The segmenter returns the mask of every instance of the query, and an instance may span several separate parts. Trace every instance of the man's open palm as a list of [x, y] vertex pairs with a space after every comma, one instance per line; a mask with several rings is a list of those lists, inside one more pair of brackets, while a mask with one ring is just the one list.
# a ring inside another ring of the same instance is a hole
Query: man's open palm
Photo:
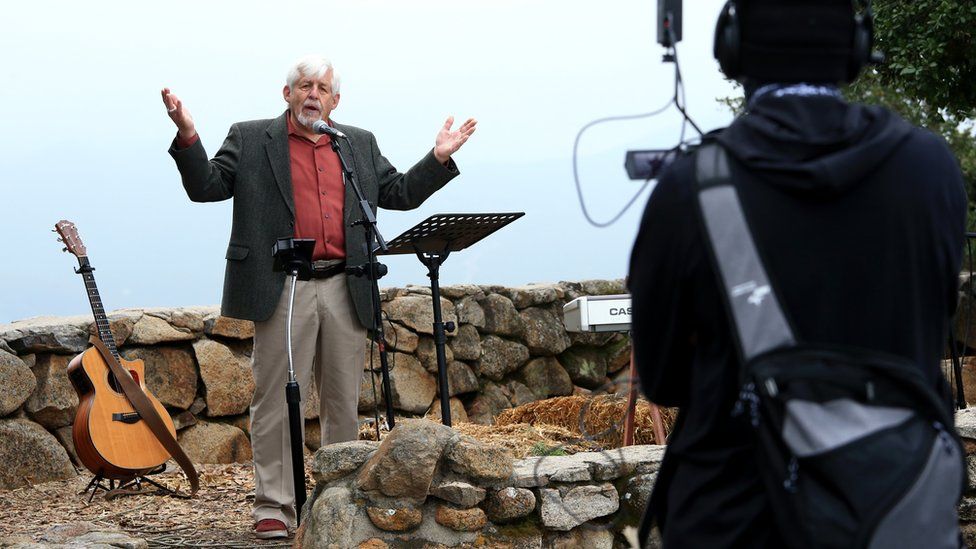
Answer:
[[191, 138], [196, 133], [194, 123], [192, 117], [179, 98], [171, 92], [169, 88], [163, 88], [161, 92], [162, 98], [168, 114], [171, 119], [177, 127], [182, 138], [187, 139]]
[[437, 160], [442, 163], [446, 162], [450, 156], [460, 148], [474, 132], [477, 123], [475, 119], [470, 118], [466, 121], [456, 130], [451, 129], [454, 122], [454, 117], [450, 116], [438, 133], [435, 139], [434, 155]]

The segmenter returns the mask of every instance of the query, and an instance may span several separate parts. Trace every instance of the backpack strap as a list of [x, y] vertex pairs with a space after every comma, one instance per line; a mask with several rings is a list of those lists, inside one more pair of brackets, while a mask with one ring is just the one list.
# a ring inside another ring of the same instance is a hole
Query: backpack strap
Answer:
[[744, 363], [762, 353], [780, 346], [796, 344], [794, 333], [781, 307], [776, 293], [769, 279], [747, 223], [736, 189], [732, 183], [729, 160], [726, 152], [718, 143], [711, 141], [701, 146], [696, 155], [695, 173], [697, 182], [699, 204], [706, 235], [719, 276]]

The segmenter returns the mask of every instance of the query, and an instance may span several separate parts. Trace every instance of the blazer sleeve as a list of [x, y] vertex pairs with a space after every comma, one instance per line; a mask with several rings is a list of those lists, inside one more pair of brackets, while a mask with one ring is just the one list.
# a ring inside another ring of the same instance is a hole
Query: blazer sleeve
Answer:
[[178, 149], [174, 140], [168, 152], [173, 158], [181, 175], [183, 186], [189, 198], [195, 202], [210, 202], [226, 200], [234, 195], [234, 187], [243, 143], [240, 128], [235, 123], [230, 129], [227, 137], [213, 159], [208, 161], [206, 152], [200, 139], [185, 149]]
[[370, 152], [378, 186], [378, 204], [381, 208], [396, 210], [406, 210], [419, 207], [430, 196], [460, 173], [452, 158], [446, 166], [437, 161], [432, 150], [405, 173], [401, 173], [381, 154], [374, 136], [370, 132], [369, 137]]

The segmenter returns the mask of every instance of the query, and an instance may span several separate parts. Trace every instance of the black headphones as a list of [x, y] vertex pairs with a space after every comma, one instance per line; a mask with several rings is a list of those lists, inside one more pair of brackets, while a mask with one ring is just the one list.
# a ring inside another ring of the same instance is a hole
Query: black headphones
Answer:
[[[718, 61], [723, 74], [732, 79], [736, 79], [741, 76], [741, 57], [742, 39], [741, 26], [735, 0], [728, 0], [723, 8], [716, 25], [713, 54]], [[873, 55], [874, 37], [874, 19], [871, 0], [866, 0], [864, 14], [857, 14], [857, 1], [854, 0], [855, 7], [854, 32], [847, 70], [847, 83], [853, 82], [865, 66], [876, 59]]]

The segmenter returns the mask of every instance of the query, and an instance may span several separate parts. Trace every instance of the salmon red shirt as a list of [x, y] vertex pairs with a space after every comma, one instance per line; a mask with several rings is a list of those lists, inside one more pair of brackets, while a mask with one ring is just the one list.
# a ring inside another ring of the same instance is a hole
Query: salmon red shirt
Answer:
[[287, 117], [291, 179], [295, 209], [295, 238], [314, 238], [316, 242], [312, 259], [345, 259], [345, 240], [343, 218], [345, 191], [338, 154], [332, 149], [331, 136], [322, 135], [316, 143], [299, 134], [289, 113]]
[[[323, 134], [316, 143], [299, 134], [289, 112], [287, 116], [288, 140], [292, 189], [295, 208], [295, 238], [312, 238], [316, 241], [312, 260], [345, 259], [345, 252], [343, 213], [345, 191], [339, 158], [331, 146], [331, 137]], [[200, 138], [197, 134], [185, 140], [177, 135], [177, 148], [183, 149], [192, 145]]]

